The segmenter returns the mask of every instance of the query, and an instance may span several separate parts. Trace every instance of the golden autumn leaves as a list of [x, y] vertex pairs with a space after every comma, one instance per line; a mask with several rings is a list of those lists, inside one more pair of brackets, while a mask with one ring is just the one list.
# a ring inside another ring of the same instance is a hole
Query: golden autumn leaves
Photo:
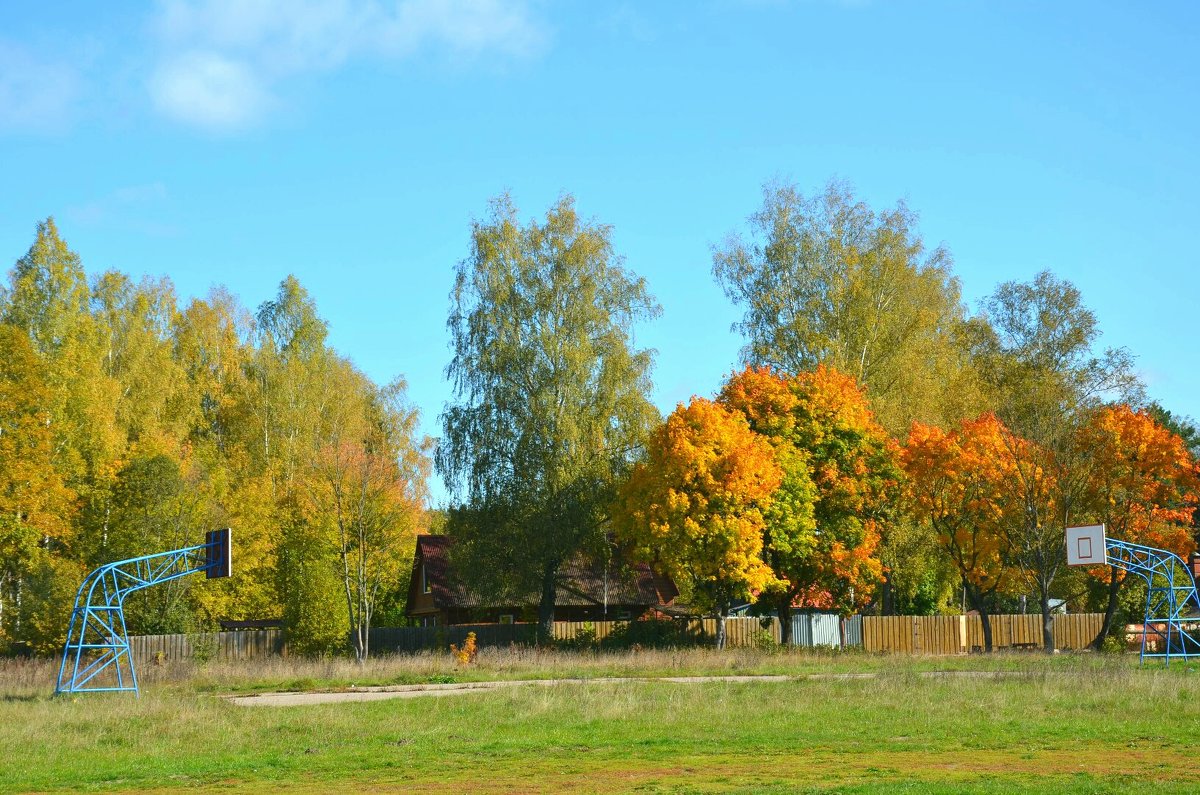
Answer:
[[874, 420], [863, 392], [852, 379], [828, 368], [821, 367], [789, 378], [766, 369], [749, 369], [732, 377], [716, 400], [698, 398], [678, 407], [650, 437], [644, 458], [621, 489], [616, 517], [618, 531], [643, 559], [652, 560], [686, 589], [697, 605], [724, 611], [733, 603], [756, 597], [788, 607], [804, 593], [820, 607], [851, 607], [850, 602], [867, 597], [881, 570], [875, 555], [880, 539], [876, 523], [896, 485], [895, 446]]
[[755, 599], [785, 615], [793, 605], [850, 611], [867, 603], [884, 572], [879, 559], [881, 537], [900, 521], [928, 523], [976, 602], [1002, 592], [1026, 592], [1021, 548], [1035, 534], [1052, 537], [1070, 523], [1105, 522], [1113, 535], [1187, 554], [1193, 545], [1188, 523], [1199, 492], [1197, 466], [1181, 440], [1144, 413], [1119, 404], [1091, 411], [1062, 450], [1048, 450], [1016, 435], [990, 412], [945, 429], [914, 422], [905, 446], [893, 441], [875, 420], [865, 393], [853, 378], [822, 366], [792, 377], [753, 367], [731, 377], [715, 400], [697, 397], [679, 406], [649, 438], [643, 458], [621, 489], [614, 517], [618, 533], [640, 558], [651, 561], [675, 579], [697, 606], [722, 611], [736, 602]]
[[698, 600], [710, 607], [731, 602], [763, 589], [774, 577], [762, 558], [763, 508], [782, 480], [782, 471], [767, 440], [752, 432], [745, 418], [716, 402], [696, 397], [687, 406], [680, 405], [648, 440], [646, 460], [638, 465], [621, 493], [623, 534], [636, 545], [640, 556], [654, 560], [678, 583], [691, 585]]

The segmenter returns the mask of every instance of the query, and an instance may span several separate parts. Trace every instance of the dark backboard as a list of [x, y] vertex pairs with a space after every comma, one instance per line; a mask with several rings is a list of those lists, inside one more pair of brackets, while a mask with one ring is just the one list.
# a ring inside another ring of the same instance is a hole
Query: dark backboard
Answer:
[[205, 552], [206, 578], [212, 579], [231, 576], [232, 551], [230, 533], [230, 528], [210, 531], [206, 534], [206, 548]]

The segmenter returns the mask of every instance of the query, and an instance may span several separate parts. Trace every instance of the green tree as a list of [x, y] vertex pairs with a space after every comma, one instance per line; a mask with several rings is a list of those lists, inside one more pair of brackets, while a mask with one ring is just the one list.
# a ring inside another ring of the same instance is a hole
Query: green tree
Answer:
[[1017, 465], [1012, 497], [1022, 508], [1009, 511], [1013, 520], [1006, 525], [1008, 553], [1038, 599], [1042, 615], [1045, 649], [1053, 652], [1053, 617], [1049, 607], [1055, 580], [1065, 563], [1065, 527], [1081, 515], [1087, 464], [1074, 440], [1091, 413], [1113, 397], [1137, 404], [1143, 389], [1134, 371], [1132, 354], [1120, 347], [1096, 351], [1100, 330], [1095, 315], [1087, 308], [1077, 287], [1043, 270], [1031, 283], [1005, 282], [983, 304], [974, 356], [994, 411], [1011, 433]]
[[85, 273], [78, 255], [69, 248], [58, 232], [57, 226], [52, 217], [38, 224], [34, 242], [26, 254], [17, 261], [10, 275], [10, 285], [4, 297], [5, 321], [25, 331], [36, 350], [45, 355], [62, 347], [76, 334], [80, 319], [87, 315], [89, 292]]
[[364, 384], [356, 417], [340, 427], [316, 455], [306, 491], [305, 519], [324, 529], [337, 553], [353, 649], [360, 664], [369, 656], [369, 633], [375, 613], [383, 598], [410, 571], [418, 526], [424, 517], [425, 485], [429, 467], [424, 444], [416, 436], [417, 412], [406, 402], [404, 381], [398, 380], [381, 390]]
[[[211, 525], [203, 488], [194, 475], [189, 479], [180, 462], [166, 454], [159, 454], [135, 457], [119, 471], [113, 491], [110, 532], [106, 545], [90, 551], [91, 565], [177, 549], [194, 544]], [[184, 578], [163, 583], [139, 593], [129, 601], [126, 611], [130, 631], [148, 634], [169, 634], [195, 630], [196, 622], [189, 597], [193, 579]]]
[[807, 198], [788, 182], [765, 186], [763, 207], [750, 217], [751, 237], [731, 236], [713, 251], [713, 272], [731, 300], [746, 312], [736, 328], [747, 337], [743, 360], [794, 374], [825, 364], [851, 376], [867, 387], [881, 424], [895, 436], [903, 435], [912, 421], [944, 422], [978, 410], [975, 377], [965, 352], [964, 312], [949, 253], [940, 247], [928, 252], [916, 228], [917, 218], [903, 203], [879, 213], [854, 197], [847, 185], [831, 181], [821, 194]]
[[[437, 465], [454, 495], [467, 506], [450, 525], [463, 571], [483, 594], [523, 597], [536, 592], [541, 638], [549, 637], [561, 564], [585, 546], [600, 543], [613, 488], [659, 415], [648, 399], [652, 351], [637, 349], [632, 336], [633, 324], [660, 312], [642, 280], [627, 271], [612, 247], [610, 227], [579, 220], [572, 197], [565, 197], [549, 210], [543, 223], [520, 224], [515, 206], [506, 195], [492, 201], [488, 220], [473, 224], [471, 254], [457, 266], [448, 324], [454, 355], [446, 371], [453, 383], [455, 400], [445, 411]], [[487, 521], [464, 521], [465, 517], [487, 517]]]
[[1095, 314], [1084, 304], [1081, 293], [1074, 285], [1043, 270], [1030, 283], [1013, 281], [1000, 284], [982, 304], [981, 331], [976, 337], [973, 355], [983, 379], [988, 398], [996, 413], [1015, 434], [1057, 451], [1064, 449], [1088, 411], [1115, 397], [1132, 404], [1141, 403], [1142, 386], [1134, 370], [1132, 353], [1122, 347], [1095, 351], [1101, 332]]
[[309, 521], [304, 515], [304, 507], [291, 497], [287, 497], [274, 516], [279, 523], [280, 536], [276, 574], [289, 646], [296, 653], [310, 655], [327, 655], [345, 651], [350, 629], [344, 594], [339, 560], [326, 528]]
[[328, 329], [313, 300], [295, 277], [289, 275], [280, 285], [276, 298], [261, 305], [255, 315], [259, 349], [250, 365], [254, 384], [251, 400], [257, 435], [253, 447], [260, 468], [269, 473], [277, 494], [282, 495], [290, 489], [293, 480], [319, 444], [323, 423], [336, 407], [343, 386], [336, 356], [325, 345]]

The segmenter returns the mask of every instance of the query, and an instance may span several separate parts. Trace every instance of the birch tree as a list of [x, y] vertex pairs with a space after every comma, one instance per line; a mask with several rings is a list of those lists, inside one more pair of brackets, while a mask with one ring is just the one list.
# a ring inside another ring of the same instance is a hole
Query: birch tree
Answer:
[[742, 354], [745, 362], [795, 374], [824, 364], [852, 377], [869, 390], [880, 423], [896, 437], [906, 433], [911, 421], [946, 422], [978, 411], [974, 373], [960, 339], [966, 332], [958, 282], [952, 273], [952, 258], [944, 247], [927, 249], [918, 231], [916, 215], [903, 204], [878, 212], [856, 198], [845, 183], [830, 182], [820, 194], [805, 197], [793, 184], [782, 182], [764, 186], [762, 207], [749, 218], [749, 236], [732, 235], [713, 250], [713, 273], [731, 300], [745, 312], [735, 327], [748, 340]]
[[561, 565], [582, 548], [601, 545], [615, 483], [623, 475], [659, 414], [649, 400], [652, 351], [637, 347], [633, 336], [636, 323], [657, 316], [659, 309], [642, 279], [627, 270], [612, 246], [612, 228], [580, 219], [570, 195], [559, 200], [541, 220], [522, 225], [508, 195], [493, 200], [487, 220], [473, 224], [470, 254], [457, 266], [448, 322], [453, 356], [447, 370], [455, 394], [444, 414], [436, 464], [462, 509], [453, 512], [450, 527], [462, 576], [490, 599], [522, 600], [536, 594], [540, 638], [550, 637]]

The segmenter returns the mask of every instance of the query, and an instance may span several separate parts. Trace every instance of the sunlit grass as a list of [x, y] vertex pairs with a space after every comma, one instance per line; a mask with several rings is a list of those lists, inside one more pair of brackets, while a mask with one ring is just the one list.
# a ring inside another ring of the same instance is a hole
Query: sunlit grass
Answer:
[[[1086, 655], [911, 658], [847, 654], [699, 650], [588, 654], [509, 649], [485, 651], [471, 669], [457, 668], [447, 653], [378, 659], [359, 669], [352, 661], [262, 660], [194, 666], [145, 666], [143, 695], [49, 696], [54, 669], [50, 662], [0, 664], [0, 788], [8, 791], [204, 787], [252, 790], [281, 783], [303, 790], [540, 791], [544, 790], [791, 791], [837, 787], [839, 791], [891, 791], [905, 783], [917, 791], [1121, 791], [1153, 786], [1159, 791], [1194, 791], [1200, 783], [1190, 756], [1200, 729], [1200, 677], [1186, 666], [1140, 668], [1126, 656]], [[627, 682], [516, 688], [451, 697], [283, 708], [239, 708], [212, 693], [306, 682], [317, 688], [411, 680], [783, 673], [797, 675], [874, 672], [872, 679], [800, 679], [784, 682], [682, 684]], [[936, 670], [978, 672], [978, 676], [930, 677]]]

